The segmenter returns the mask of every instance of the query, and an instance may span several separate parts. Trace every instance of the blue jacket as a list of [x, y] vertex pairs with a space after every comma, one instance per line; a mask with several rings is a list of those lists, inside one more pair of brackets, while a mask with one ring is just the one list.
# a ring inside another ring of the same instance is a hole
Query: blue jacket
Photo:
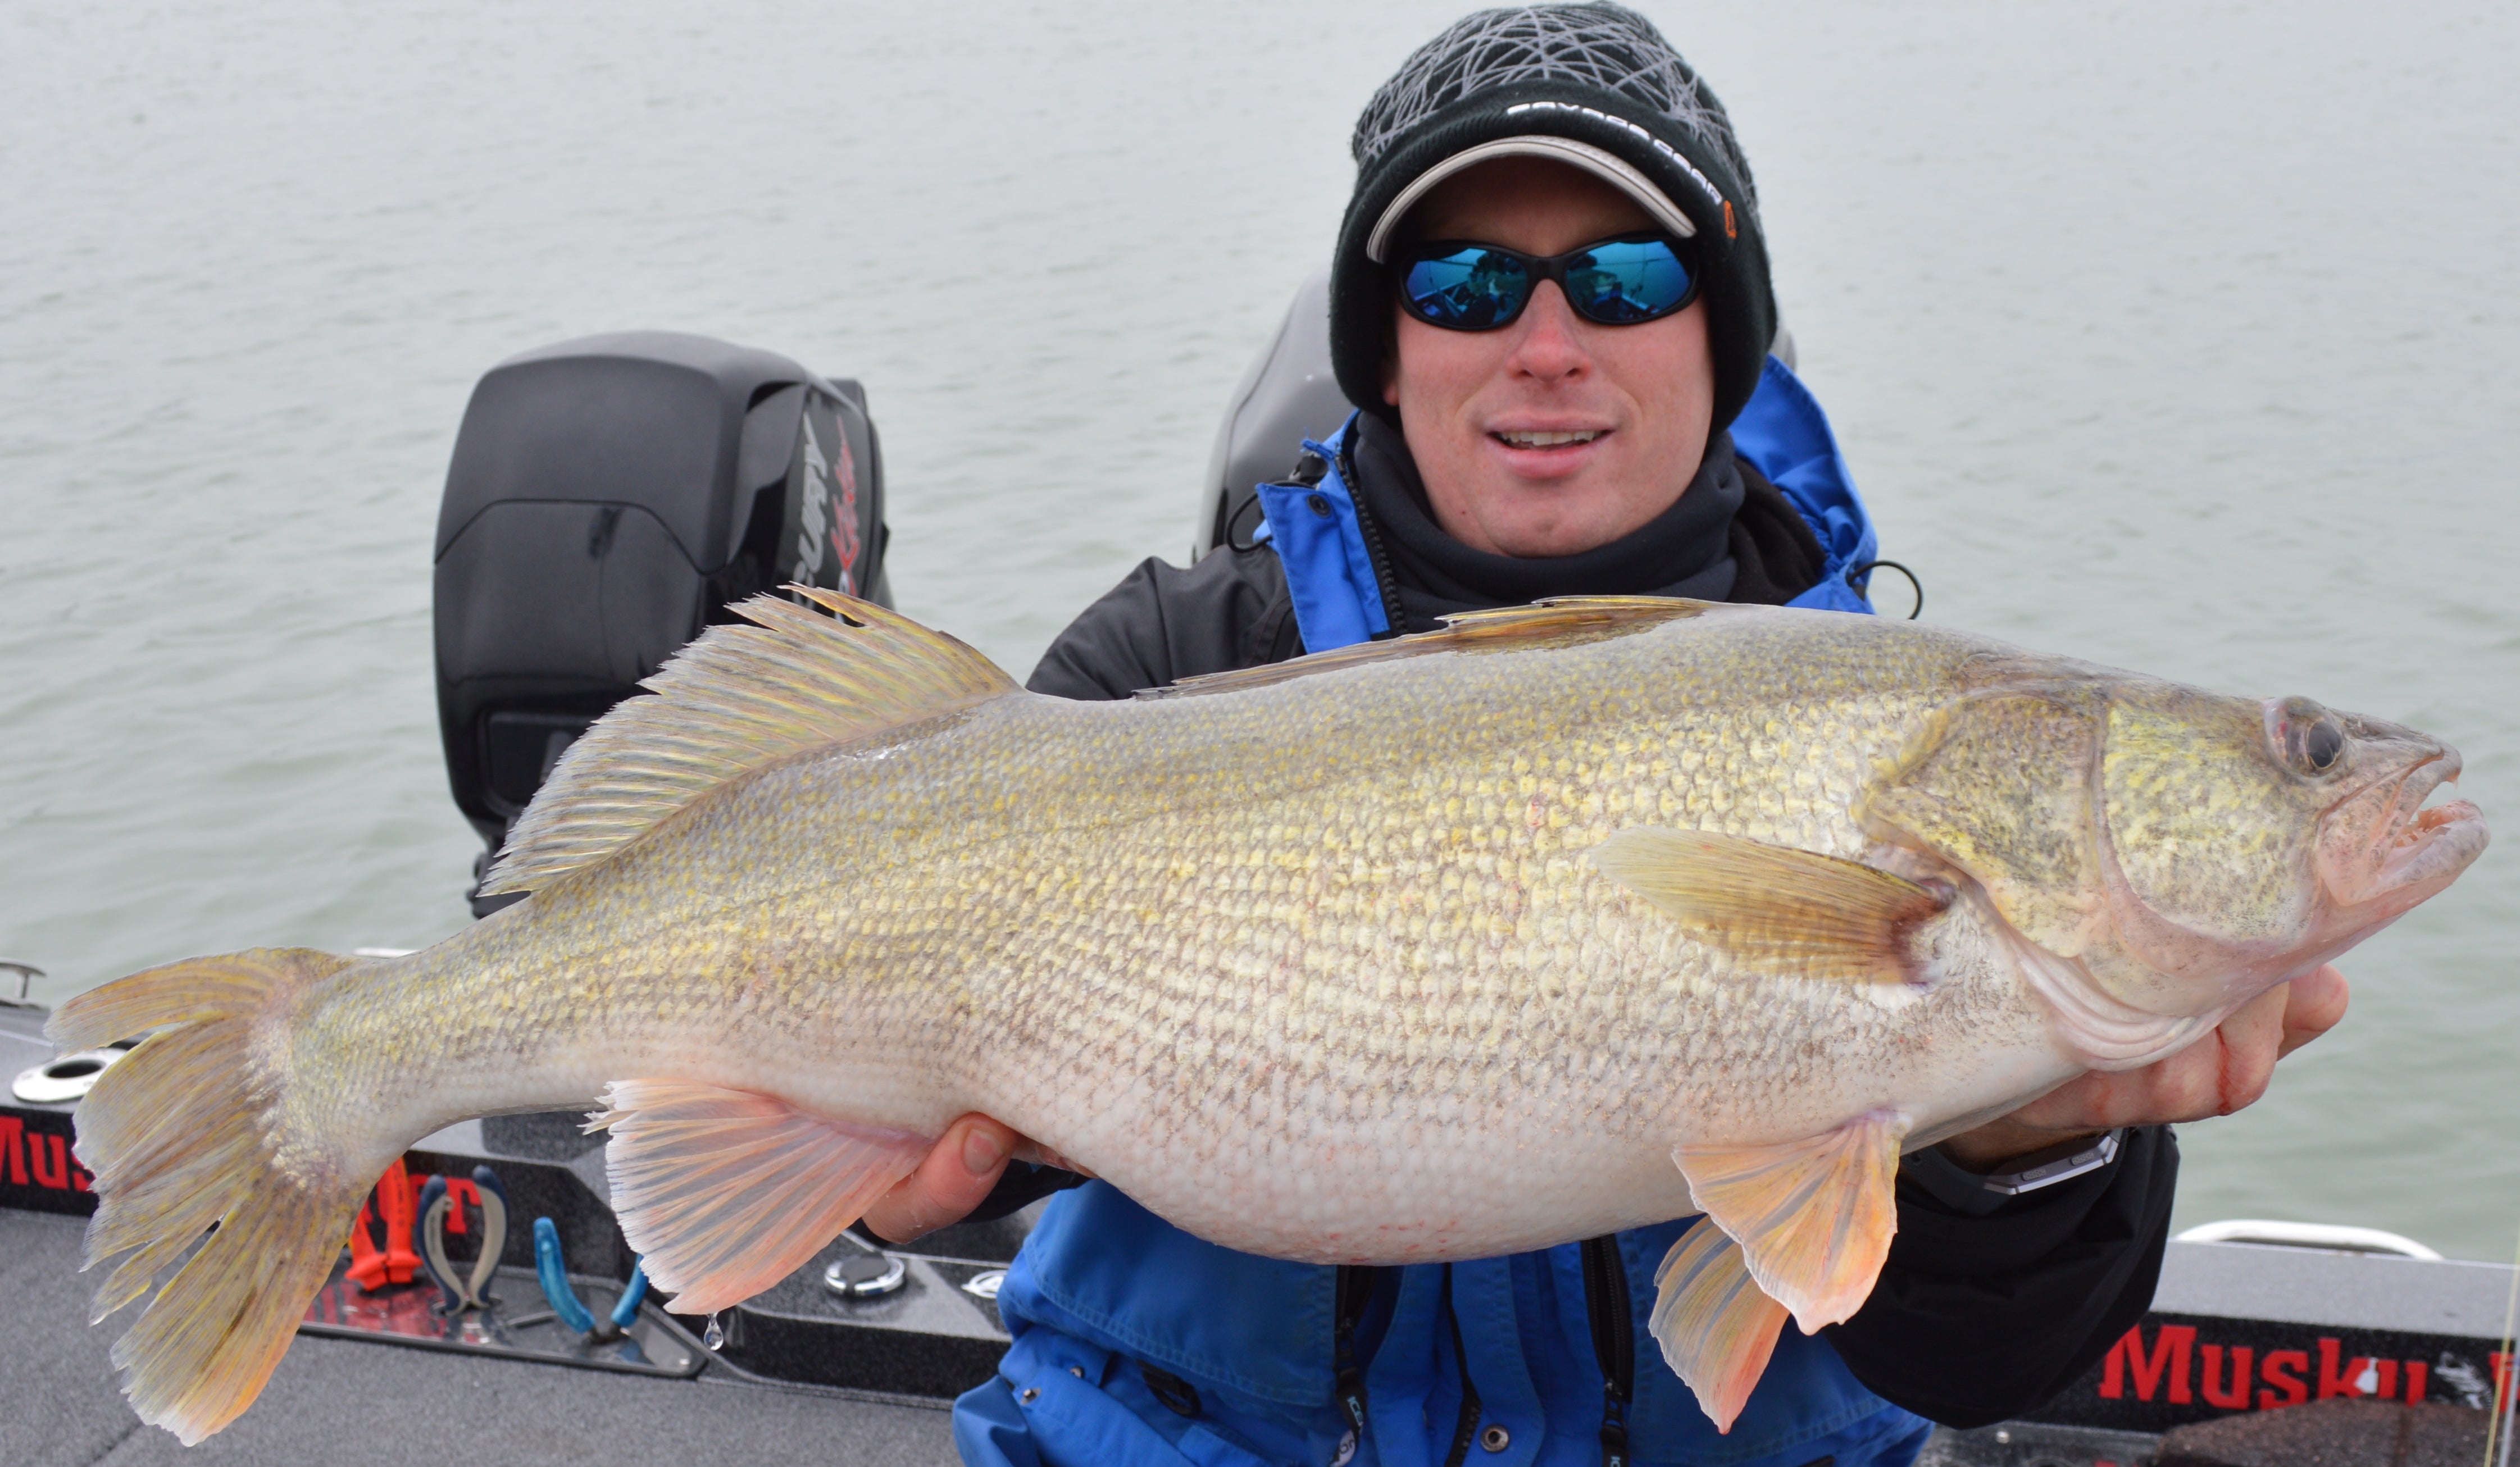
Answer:
[[[1013, 1340], [996, 1377], [957, 1401], [956, 1440], [968, 1464], [1258, 1467], [1262, 1464], [1419, 1467], [1473, 1461], [1484, 1467], [1572, 1467], [1614, 1459], [1580, 1244], [1500, 1259], [1352, 1272], [1375, 1285], [1346, 1330], [1349, 1376], [1341, 1380], [1340, 1270], [1237, 1254], [1180, 1232], [1102, 1181], [1055, 1197], [1010, 1271], [997, 1303]], [[1642, 1464], [1799, 1467], [1817, 1460], [1903, 1467], [1919, 1451], [1931, 1424], [1875, 1397], [1857, 1382], [1825, 1340], [1784, 1330], [1767, 1374], [1729, 1435], [1718, 1435], [1644, 1332], [1655, 1267], [1690, 1219], [1619, 1234], [1637, 1354], [1632, 1402], [1623, 1411], [1630, 1460]], [[1825, 551], [1823, 576], [1792, 605], [1868, 612], [1848, 576], [1874, 557], [1876, 539], [1820, 406], [1783, 364], [1771, 360], [1759, 390], [1731, 428], [1735, 445], [1797, 508]], [[1268, 536], [1283, 565], [1304, 647], [1318, 652], [1383, 634], [1389, 621], [1351, 496], [1337, 469], [1346, 426], [1328, 443], [1309, 445], [1332, 467], [1318, 484], [1261, 486]], [[1352, 1397], [1360, 1395], [1367, 1430], [1353, 1431]]]

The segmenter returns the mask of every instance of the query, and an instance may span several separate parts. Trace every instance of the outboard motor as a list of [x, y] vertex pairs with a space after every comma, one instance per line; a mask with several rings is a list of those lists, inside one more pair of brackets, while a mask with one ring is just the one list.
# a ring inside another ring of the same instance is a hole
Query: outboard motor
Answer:
[[[562, 752], [593, 722], [711, 623], [735, 619], [728, 604], [790, 582], [837, 590], [887, 604], [879, 446], [858, 382], [823, 379], [788, 358], [699, 336], [659, 332], [584, 337], [504, 361], [476, 384], [455, 444], [435, 540], [434, 629], [440, 725], [454, 799], [489, 847], [475, 865], [475, 881]], [[476, 917], [517, 899], [472, 897]]]

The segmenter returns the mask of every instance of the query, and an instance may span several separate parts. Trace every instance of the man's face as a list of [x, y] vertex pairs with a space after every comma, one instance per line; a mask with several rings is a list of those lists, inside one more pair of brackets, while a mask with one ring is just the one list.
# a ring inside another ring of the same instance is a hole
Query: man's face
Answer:
[[[1518, 557], [1563, 556], [1598, 547], [1642, 527], [1673, 505], [1696, 473], [1710, 432], [1714, 379], [1702, 300], [1672, 316], [1640, 325], [1603, 327], [1575, 316], [1555, 282], [1543, 282], [1521, 315], [1506, 329], [1477, 333], [1427, 326], [1394, 304], [1397, 350], [1385, 366], [1384, 400], [1395, 406], [1440, 527], [1472, 549]], [[1411, 212], [1409, 239], [1476, 241], [1546, 257], [1654, 225], [1628, 197], [1581, 170], [1539, 159], [1506, 158], [1473, 167], [1440, 185]]]

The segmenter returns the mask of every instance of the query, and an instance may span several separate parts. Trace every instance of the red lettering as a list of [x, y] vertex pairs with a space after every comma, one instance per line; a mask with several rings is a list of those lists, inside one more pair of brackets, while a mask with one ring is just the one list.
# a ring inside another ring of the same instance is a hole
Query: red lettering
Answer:
[[72, 1190], [82, 1192], [92, 1191], [92, 1175], [78, 1162], [73, 1152], [70, 1164], [70, 1185]]
[[2132, 1372], [2138, 1400], [2152, 1401], [2167, 1373], [2169, 1382], [2168, 1400], [2172, 1403], [2190, 1403], [2190, 1352], [2197, 1333], [2192, 1326], [2163, 1325], [2147, 1356], [2138, 1324], [2114, 1345], [2105, 1360], [2100, 1395], [2108, 1399], [2123, 1399], [2126, 1373]]
[[2428, 1396], [2428, 1363], [2420, 1360], [2408, 1360], [2405, 1366], [2407, 1389], [2405, 1399], [2410, 1403], [2421, 1403]]
[[2235, 1347], [2230, 1350], [2231, 1366], [2226, 1391], [2223, 1369], [2224, 1347], [2206, 1344], [2203, 1348], [2201, 1394], [2205, 1403], [2225, 1409], [2243, 1410], [2249, 1408], [2255, 1352], [2250, 1347]]
[[[68, 1165], [63, 1137], [56, 1135], [29, 1135], [28, 1145], [34, 1181], [45, 1188], [57, 1190], [68, 1190]], [[46, 1166], [47, 1151], [52, 1163]]]
[[2384, 1382], [2377, 1391], [2365, 1391], [2361, 1383], [2366, 1372], [2377, 1374], [2370, 1358], [2358, 1356], [2347, 1359], [2340, 1370], [2338, 1363], [2342, 1343], [2333, 1337], [2320, 1337], [2318, 1342], [2319, 1359], [2318, 1397], [2321, 1400], [2341, 1396], [2395, 1395], [2396, 1361], [2387, 1361]]
[[[2308, 1383], [2300, 1373], [2310, 1368], [2310, 1356], [2304, 1351], [2274, 1351], [2267, 1353], [2261, 1378], [2267, 1386], [2280, 1389], [2284, 1395], [2278, 1400], [2274, 1390], [2264, 1390], [2259, 1393], [2258, 1404], [2261, 1410], [2304, 1403], [2310, 1399]], [[2288, 1373], [2278, 1367], [2290, 1367]]]
[[0, 1141], [5, 1141], [7, 1153], [7, 1178], [13, 1184], [25, 1185], [28, 1179], [25, 1166], [22, 1141], [22, 1123], [18, 1117], [0, 1117]]
[[478, 1210], [481, 1206], [478, 1189], [470, 1178], [445, 1178], [448, 1208], [444, 1223], [444, 1231], [450, 1235], [465, 1235], [468, 1231], [466, 1209], [468, 1205]]

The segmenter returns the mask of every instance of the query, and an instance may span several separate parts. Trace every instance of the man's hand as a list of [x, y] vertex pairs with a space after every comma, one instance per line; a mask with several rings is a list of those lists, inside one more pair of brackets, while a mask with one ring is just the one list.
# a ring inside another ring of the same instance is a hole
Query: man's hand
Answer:
[[905, 1243], [962, 1220], [991, 1193], [1010, 1160], [1017, 1159], [1081, 1170], [994, 1119], [971, 1112], [951, 1123], [917, 1170], [902, 1179], [869, 1209], [863, 1220], [871, 1230], [893, 1243]]
[[2276, 1061], [2332, 1028], [2345, 1015], [2349, 995], [2347, 981], [2330, 964], [2267, 993], [2230, 1015], [2212, 1035], [2154, 1064], [2126, 1073], [2090, 1073], [2006, 1116], [1941, 1143], [1951, 1159], [1975, 1172], [1992, 1172], [2002, 1163], [2082, 1136], [2123, 1126], [2173, 1124], [2230, 1114], [2254, 1102], [2267, 1090]]

